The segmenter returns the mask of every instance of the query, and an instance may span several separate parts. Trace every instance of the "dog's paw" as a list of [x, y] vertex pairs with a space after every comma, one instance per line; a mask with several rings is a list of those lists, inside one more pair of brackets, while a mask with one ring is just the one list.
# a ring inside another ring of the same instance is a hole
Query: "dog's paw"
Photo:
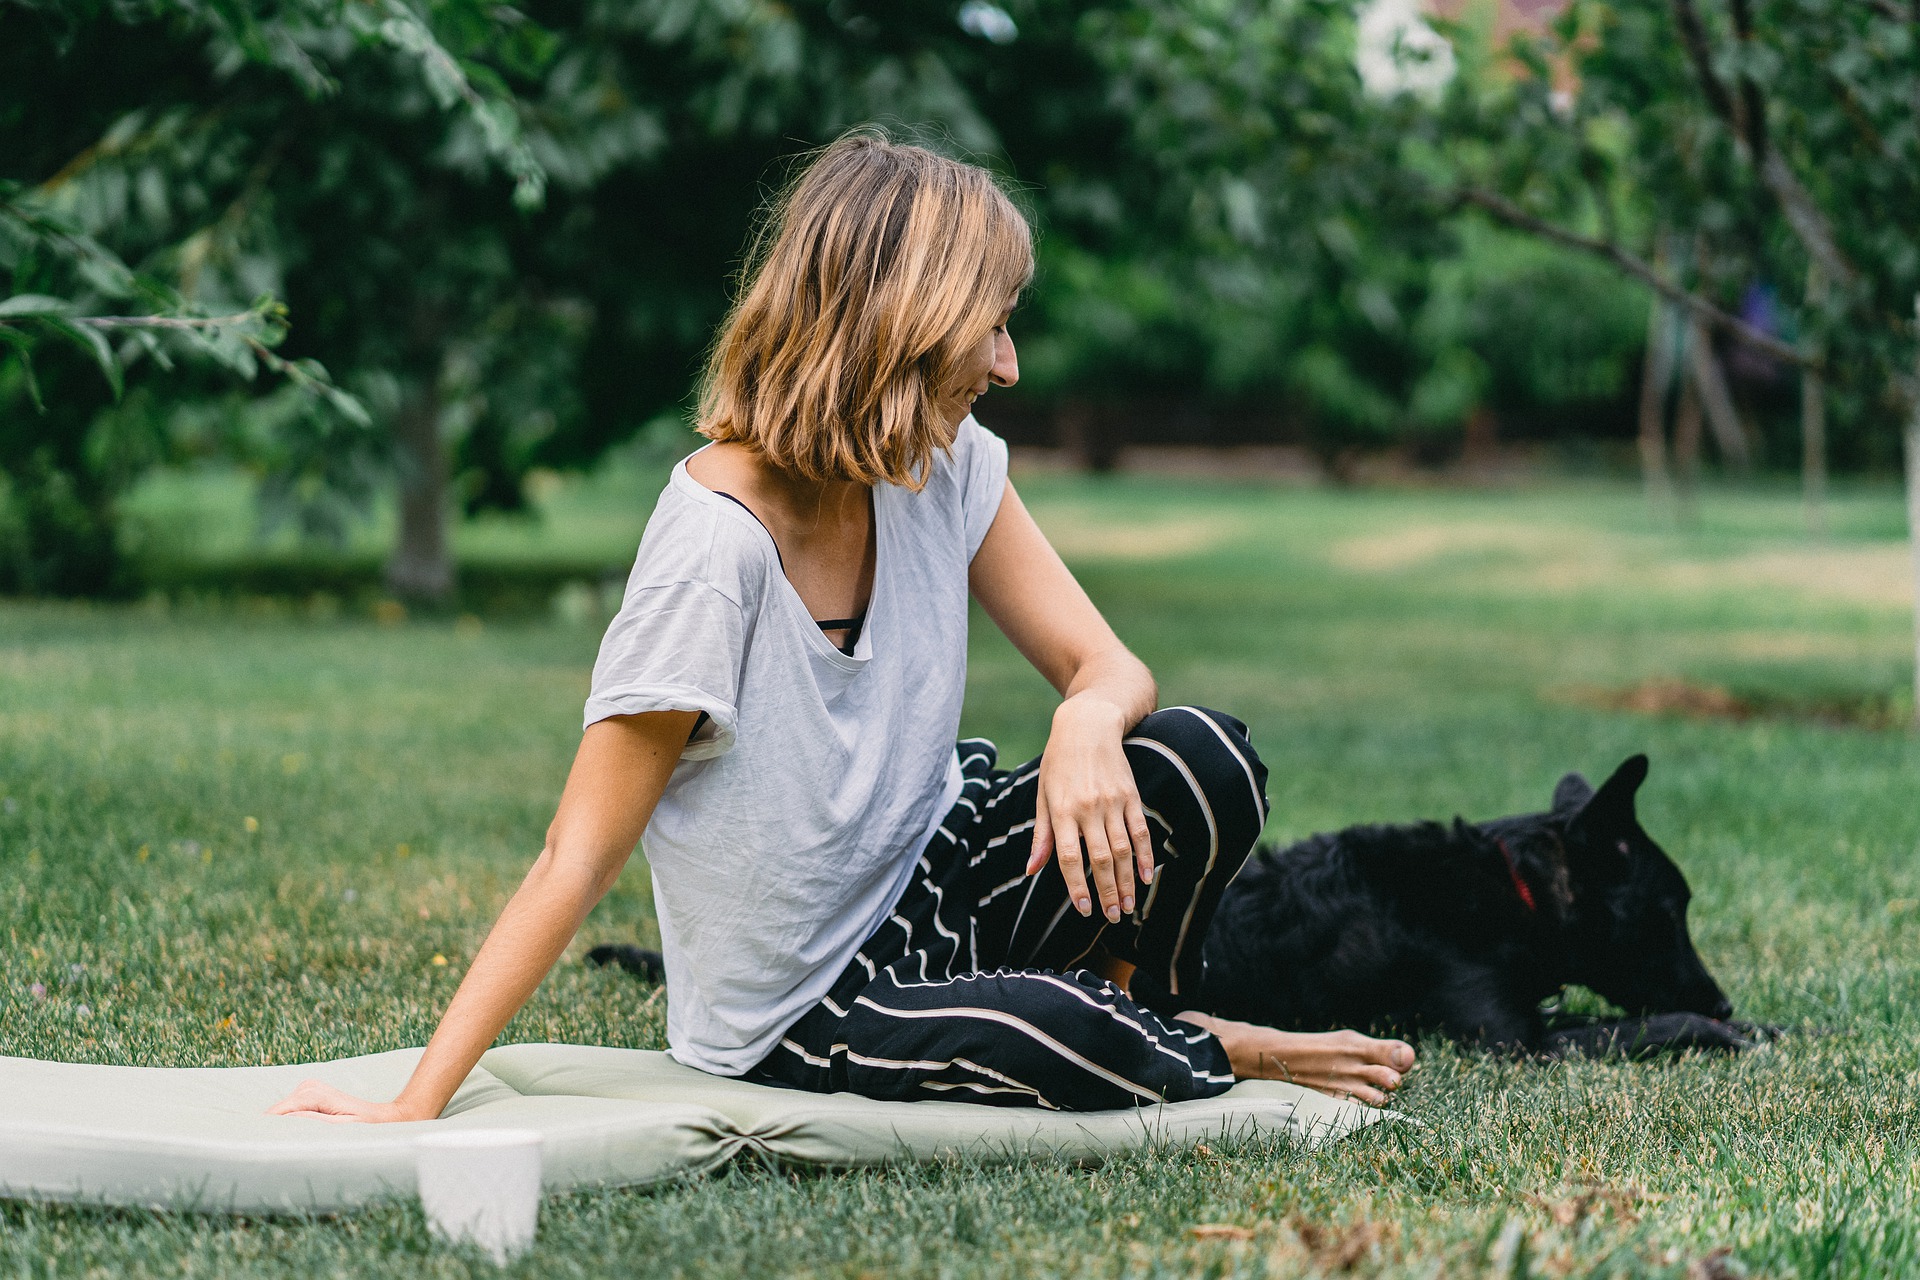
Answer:
[[1691, 1013], [1668, 1013], [1628, 1019], [1598, 1021], [1586, 1026], [1553, 1030], [1544, 1038], [1544, 1057], [1617, 1057], [1638, 1061], [1690, 1053], [1734, 1053], [1757, 1048], [1767, 1040], [1747, 1034], [1742, 1025]]
[[646, 982], [657, 984], [664, 982], [664, 962], [660, 953], [628, 944], [601, 944], [588, 951], [586, 958], [589, 963], [597, 967], [613, 965]]
[[1789, 1029], [1781, 1025], [1751, 1022], [1743, 1020], [1731, 1019], [1725, 1023], [1739, 1035], [1750, 1041], [1758, 1043], [1769, 1043], [1780, 1040], [1789, 1034]]

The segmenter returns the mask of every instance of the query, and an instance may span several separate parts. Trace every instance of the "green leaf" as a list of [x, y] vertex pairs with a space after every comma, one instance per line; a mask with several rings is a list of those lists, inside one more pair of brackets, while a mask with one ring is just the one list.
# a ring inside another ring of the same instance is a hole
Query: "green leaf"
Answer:
[[124, 389], [123, 375], [118, 360], [104, 337], [94, 327], [42, 316], [44, 324], [65, 336], [94, 357], [109, 385], [116, 401], [122, 396]]
[[0, 300], [0, 317], [37, 317], [71, 315], [75, 309], [74, 304], [64, 299], [40, 294], [19, 294]]
[[0, 325], [0, 341], [14, 348], [20, 360], [24, 383], [30, 400], [38, 412], [45, 415], [46, 409], [31, 362], [32, 340], [25, 334]]

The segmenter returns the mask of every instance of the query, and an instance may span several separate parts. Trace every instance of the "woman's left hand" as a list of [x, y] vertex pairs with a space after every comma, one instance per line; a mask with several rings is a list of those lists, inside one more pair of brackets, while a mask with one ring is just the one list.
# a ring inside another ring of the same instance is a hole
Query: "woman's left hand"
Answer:
[[1082, 694], [1066, 699], [1057, 710], [1040, 766], [1034, 830], [1027, 874], [1038, 874], [1050, 856], [1057, 856], [1071, 901], [1083, 916], [1091, 915], [1096, 893], [1104, 916], [1115, 924], [1135, 907], [1135, 882], [1150, 885], [1154, 869], [1150, 831], [1122, 742], [1129, 725], [1122, 710], [1103, 698]]

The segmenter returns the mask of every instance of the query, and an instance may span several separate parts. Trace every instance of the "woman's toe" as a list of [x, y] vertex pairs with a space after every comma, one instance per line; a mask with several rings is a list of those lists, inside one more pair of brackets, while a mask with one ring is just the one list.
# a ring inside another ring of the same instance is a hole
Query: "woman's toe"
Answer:
[[1389, 1067], [1374, 1065], [1361, 1068], [1358, 1074], [1368, 1083], [1383, 1091], [1390, 1092], [1398, 1088], [1402, 1082], [1401, 1074]]

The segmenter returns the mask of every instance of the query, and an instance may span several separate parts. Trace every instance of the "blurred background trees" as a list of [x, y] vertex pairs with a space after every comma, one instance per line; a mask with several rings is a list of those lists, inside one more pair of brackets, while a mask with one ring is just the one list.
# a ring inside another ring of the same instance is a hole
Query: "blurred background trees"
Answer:
[[443, 599], [454, 584], [447, 526], [465, 512], [524, 509], [534, 471], [586, 467], [637, 435], [675, 432], [754, 212], [795, 152], [865, 120], [893, 124], [997, 165], [1020, 186], [1042, 232], [1039, 275], [1021, 320], [1023, 391], [994, 406], [994, 425], [1022, 443], [1063, 443], [1101, 467], [1128, 442], [1304, 445], [1337, 478], [1384, 448], [1429, 465], [1518, 440], [1639, 451], [1655, 499], [1684, 498], [1708, 440], [1730, 466], [1805, 470], [1814, 500], [1827, 468], [1889, 469], [1916, 408], [1913, 297], [1920, 284], [1920, 13], [1903, 0], [1575, 0], [1565, 7], [1453, 0], [1424, 15], [1403, 0], [1144, 0], [1107, 4], [966, 0], [533, 0], [518, 7], [469, 0], [0, 0], [0, 591], [118, 594], [139, 589], [115, 504], [151, 468], [216, 457], [258, 475], [263, 525], [335, 537], [383, 501], [397, 513], [386, 582], [409, 599]]

